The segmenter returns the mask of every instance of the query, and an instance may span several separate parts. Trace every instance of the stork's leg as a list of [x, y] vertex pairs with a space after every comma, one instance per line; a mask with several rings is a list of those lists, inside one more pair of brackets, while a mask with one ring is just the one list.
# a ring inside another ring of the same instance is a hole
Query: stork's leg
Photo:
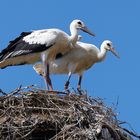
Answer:
[[68, 88], [70, 81], [69, 83], [72, 73], [73, 72], [69, 72], [67, 82], [66, 80], [65, 87], [64, 86], [65, 90], [68, 90]]
[[44, 76], [43, 76], [46, 89], [47, 90], [49, 90], [49, 86], [46, 80], [46, 75], [44, 73]]
[[49, 89], [48, 90], [52, 91], [53, 89], [52, 83], [50, 78], [49, 65], [47, 62], [46, 76], [46, 82], [47, 82], [49, 86], [48, 85]]
[[82, 74], [80, 74], [79, 77], [77, 89], [81, 94], [81, 84], [82, 78]]
[[47, 58], [45, 53], [42, 53], [41, 56], [42, 61], [43, 65], [44, 77], [46, 88], [46, 89], [50, 90], [54, 90], [53, 89], [50, 77], [49, 70], [49, 64], [46, 60], [46, 58]]

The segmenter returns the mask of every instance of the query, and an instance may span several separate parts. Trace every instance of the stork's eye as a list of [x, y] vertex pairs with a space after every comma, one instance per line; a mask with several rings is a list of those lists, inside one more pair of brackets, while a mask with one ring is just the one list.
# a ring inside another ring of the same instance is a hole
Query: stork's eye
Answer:
[[82, 25], [82, 23], [80, 21], [76, 22], [80, 25]]
[[64, 55], [62, 53], [58, 53], [58, 55], [57, 53], [55, 59], [58, 59], [62, 57]]
[[109, 43], [106, 44], [110, 47], [111, 47], [111, 44]]

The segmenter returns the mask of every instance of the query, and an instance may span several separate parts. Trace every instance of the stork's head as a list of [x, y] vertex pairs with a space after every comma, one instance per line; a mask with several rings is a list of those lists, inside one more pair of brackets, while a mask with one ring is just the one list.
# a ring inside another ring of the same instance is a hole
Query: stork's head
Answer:
[[77, 20], [73, 20], [70, 25], [70, 28], [71, 30], [75, 28], [75, 29], [84, 31], [85, 32], [93, 36], [94, 36], [96, 35], [92, 33], [87, 27], [84, 23], [83, 21], [76, 19]]
[[120, 58], [118, 54], [113, 47], [113, 45], [111, 41], [109, 40], [105, 40], [102, 45], [103, 45], [104, 49], [108, 50], [106, 51], [110, 51], [118, 58]]

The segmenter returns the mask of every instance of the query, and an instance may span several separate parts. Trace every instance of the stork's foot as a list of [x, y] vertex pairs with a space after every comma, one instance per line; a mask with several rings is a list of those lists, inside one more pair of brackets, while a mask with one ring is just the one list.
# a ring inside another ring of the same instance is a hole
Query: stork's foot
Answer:
[[69, 81], [66, 81], [65, 85], [64, 89], [65, 87], [65, 90], [67, 90], [69, 85]]
[[77, 90], [79, 94], [80, 95], [84, 95], [82, 94], [83, 90], [81, 90], [81, 86], [79, 86], [78, 85]]
[[64, 87], [64, 91], [68, 96], [70, 94], [70, 90], [68, 88]]
[[47, 80], [49, 86], [49, 90], [52, 91], [53, 91], [53, 87], [50, 79]]
[[58, 92], [51, 90], [47, 91], [48, 94], [58, 94]]
[[49, 76], [50, 75], [47, 75], [43, 78], [45, 79], [46, 91], [51, 91], [49, 92], [53, 91], [53, 88], [51, 80]]
[[69, 81], [66, 81], [64, 88], [67, 93], [70, 93], [69, 88], [68, 90], [69, 85]]

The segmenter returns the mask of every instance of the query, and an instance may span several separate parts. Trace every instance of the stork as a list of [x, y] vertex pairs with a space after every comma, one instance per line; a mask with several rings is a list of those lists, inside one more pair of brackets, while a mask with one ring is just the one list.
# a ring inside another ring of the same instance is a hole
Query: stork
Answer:
[[[50, 69], [50, 73], [53, 74], [68, 74], [68, 78], [65, 84], [65, 89], [67, 90], [68, 88], [70, 79], [72, 74], [75, 73], [79, 75], [78, 86], [77, 88], [80, 92], [81, 86], [81, 84], [83, 73], [95, 64], [95, 63], [103, 61], [105, 59], [107, 51], [111, 51], [115, 56], [119, 58], [119, 56], [118, 54], [112, 46], [113, 46], [111, 41], [107, 40], [105, 40], [101, 45], [100, 49], [99, 49], [94, 45], [86, 43], [81, 42], [77, 42], [74, 48], [64, 55], [58, 54], [55, 60], [51, 62]], [[37, 64], [33, 66], [33, 67], [36, 72], [41, 75], [44, 75], [43, 70], [42, 64]]]
[[38, 30], [30, 32], [24, 32], [20, 34], [20, 36], [13, 40], [9, 42], [9, 45], [4, 49], [0, 52], [0, 68], [2, 69], [9, 66], [14, 66], [28, 64], [32, 64], [36, 62], [41, 60], [43, 61], [43, 65], [45, 65], [45, 80], [48, 84], [51, 90], [52, 90], [52, 86], [51, 81], [49, 75], [49, 65], [50, 61], [55, 59], [56, 54], [60, 53], [64, 54], [69, 51], [73, 48], [78, 38], [78, 31], [81, 30], [93, 36], [95, 35], [89, 31], [89, 30], [84, 23], [80, 20], [73, 20], [70, 25], [70, 28], [71, 36], [70, 36], [62, 30], [54, 28], [50, 29]]

